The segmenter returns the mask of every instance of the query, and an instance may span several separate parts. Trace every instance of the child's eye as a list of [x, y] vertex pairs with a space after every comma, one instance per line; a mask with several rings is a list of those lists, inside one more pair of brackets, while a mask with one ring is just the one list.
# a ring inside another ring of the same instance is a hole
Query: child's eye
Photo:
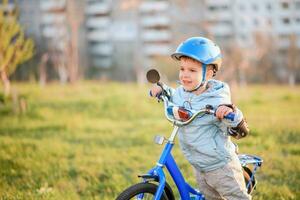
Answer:
[[190, 71], [192, 72], [196, 72], [196, 70], [191, 69]]

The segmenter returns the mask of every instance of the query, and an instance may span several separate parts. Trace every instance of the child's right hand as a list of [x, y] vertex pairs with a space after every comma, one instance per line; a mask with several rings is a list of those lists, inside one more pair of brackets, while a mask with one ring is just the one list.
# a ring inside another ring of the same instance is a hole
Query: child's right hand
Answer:
[[162, 88], [160, 86], [156, 85], [154, 85], [150, 90], [150, 96], [152, 97], [156, 97], [162, 92]]

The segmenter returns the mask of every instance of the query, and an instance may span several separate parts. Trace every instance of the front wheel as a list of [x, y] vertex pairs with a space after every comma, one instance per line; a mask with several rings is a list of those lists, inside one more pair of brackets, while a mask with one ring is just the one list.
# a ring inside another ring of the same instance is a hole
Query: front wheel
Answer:
[[[126, 200], [135, 199], [152, 200], [155, 195], [158, 186], [152, 183], [139, 183], [137, 184], [132, 186], [123, 191], [116, 199], [117, 200]], [[164, 191], [161, 197], [161, 200], [168, 200], [168, 198], [165, 192]], [[144, 198], [141, 198], [142, 196]], [[139, 196], [140, 198], [138, 198]]]

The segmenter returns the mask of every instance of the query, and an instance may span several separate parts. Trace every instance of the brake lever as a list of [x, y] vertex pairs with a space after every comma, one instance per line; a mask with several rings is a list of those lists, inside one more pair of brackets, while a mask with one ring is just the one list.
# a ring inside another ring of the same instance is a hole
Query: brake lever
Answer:
[[163, 95], [167, 97], [169, 101], [171, 96], [170, 94], [169, 94], [163, 83], [159, 82], [157, 82], [157, 84], [160, 88], [161, 86], [162, 91], [158, 96], [159, 99], [161, 99], [160, 96]]

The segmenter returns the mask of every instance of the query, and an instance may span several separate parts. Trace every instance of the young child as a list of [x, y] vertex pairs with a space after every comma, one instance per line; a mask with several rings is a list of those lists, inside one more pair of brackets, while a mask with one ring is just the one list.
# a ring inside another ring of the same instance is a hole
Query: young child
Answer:
[[[220, 68], [222, 59], [221, 56], [220, 48], [209, 39], [202, 37], [193, 37], [188, 39], [178, 46], [176, 52], [171, 55], [174, 59], [178, 60], [180, 64], [179, 71], [179, 78], [181, 86], [174, 90], [170, 88], [172, 92], [171, 101], [175, 104], [196, 111], [203, 108], [208, 104], [212, 105], [216, 112], [216, 116], [210, 115], [199, 116], [192, 122], [188, 125], [180, 128], [178, 136], [180, 147], [184, 155], [194, 168], [200, 191], [204, 194], [207, 200], [217, 199], [238, 200], [248, 200], [252, 198], [247, 193], [242, 170], [237, 154], [235, 152], [235, 146], [231, 141], [229, 135], [233, 136], [237, 138], [243, 137], [248, 134], [249, 130], [243, 116], [242, 112], [231, 103], [230, 90], [227, 84], [212, 78]], [[153, 86], [150, 92], [151, 96], [156, 97], [161, 91], [160, 86]], [[233, 121], [224, 119], [224, 116], [232, 112], [236, 113]]]

